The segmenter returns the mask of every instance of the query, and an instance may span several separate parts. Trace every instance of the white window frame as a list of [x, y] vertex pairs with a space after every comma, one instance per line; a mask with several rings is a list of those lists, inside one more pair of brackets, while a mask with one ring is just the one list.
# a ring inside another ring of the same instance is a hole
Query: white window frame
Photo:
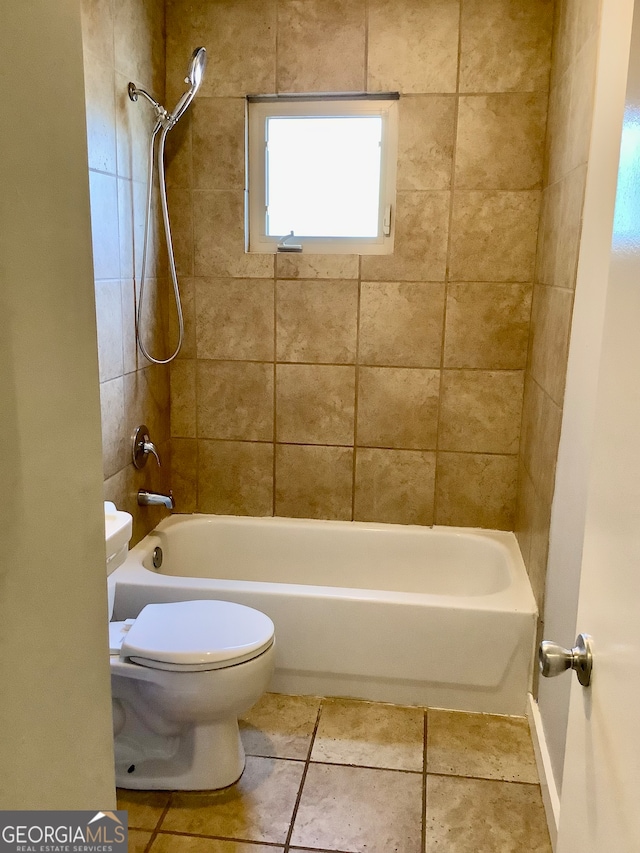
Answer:
[[389, 254], [393, 251], [395, 228], [395, 202], [398, 144], [398, 94], [355, 96], [248, 96], [248, 115], [247, 166], [248, 182], [247, 219], [248, 231], [247, 248], [249, 252], [276, 253], [284, 235], [270, 236], [266, 234], [266, 179], [267, 145], [266, 134], [267, 120], [276, 117], [298, 116], [302, 117], [374, 115], [382, 118], [381, 162], [378, 236], [370, 238], [354, 237], [331, 237], [295, 236], [287, 242], [301, 245], [304, 252], [318, 254]]

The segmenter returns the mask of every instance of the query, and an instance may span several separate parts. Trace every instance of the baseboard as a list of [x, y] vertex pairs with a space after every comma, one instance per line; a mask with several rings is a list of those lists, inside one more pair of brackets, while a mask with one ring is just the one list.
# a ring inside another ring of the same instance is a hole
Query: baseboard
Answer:
[[531, 694], [528, 694], [528, 717], [540, 782], [543, 802], [553, 850], [556, 850], [560, 809], [560, 802], [544, 733], [538, 704]]

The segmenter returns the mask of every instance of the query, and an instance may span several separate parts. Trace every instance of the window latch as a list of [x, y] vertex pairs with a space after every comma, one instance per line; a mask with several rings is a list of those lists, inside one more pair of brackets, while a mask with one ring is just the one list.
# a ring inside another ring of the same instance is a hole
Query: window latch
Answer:
[[390, 236], [391, 230], [391, 205], [386, 205], [385, 210], [383, 221], [383, 232], [384, 236]]
[[302, 252], [302, 244], [287, 243], [287, 241], [294, 237], [294, 232], [293, 230], [287, 235], [282, 237], [277, 246], [277, 252]]

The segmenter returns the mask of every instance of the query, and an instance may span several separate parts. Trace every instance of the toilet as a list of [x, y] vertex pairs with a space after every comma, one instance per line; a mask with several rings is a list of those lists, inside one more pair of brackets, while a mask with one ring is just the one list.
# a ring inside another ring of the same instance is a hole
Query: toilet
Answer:
[[[231, 786], [243, 773], [245, 758], [238, 728], [238, 716], [247, 711], [266, 691], [274, 669], [275, 642], [273, 621], [265, 614], [246, 606], [216, 599], [147, 604], [134, 619], [109, 624], [110, 658], [117, 786], [132, 789], [210, 790]], [[105, 504], [108, 574], [125, 560], [130, 528], [123, 552], [123, 534], [109, 545], [109, 515], [126, 528], [126, 513], [119, 513], [112, 504]], [[115, 584], [108, 576], [109, 618], [113, 615]]]

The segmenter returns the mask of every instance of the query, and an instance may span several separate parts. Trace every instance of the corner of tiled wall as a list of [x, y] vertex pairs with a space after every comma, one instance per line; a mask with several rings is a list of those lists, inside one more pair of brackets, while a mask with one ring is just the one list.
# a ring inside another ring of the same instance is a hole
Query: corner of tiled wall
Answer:
[[600, 2], [596, 0], [557, 0], [555, 15], [549, 111], [545, 151], [545, 177], [540, 231], [537, 254], [530, 341], [526, 374], [520, 455], [516, 531], [541, 615], [543, 611], [551, 511], [555, 481], [556, 459], [560, 435], [579, 246], [593, 104]]
[[[521, 417], [543, 168], [553, 0], [309, 0], [304, 5], [294, 0], [202, 0], [196, 11], [188, 0], [169, 0], [167, 7], [167, 87], [181, 79], [183, 62], [197, 44], [208, 47], [209, 63], [200, 94], [171, 141], [169, 177], [187, 322], [187, 343], [171, 371], [172, 478], [180, 510], [514, 528]], [[400, 90], [400, 152], [396, 217], [396, 250], [392, 256], [277, 256], [244, 253], [244, 98], [247, 93]]]
[[[147, 148], [154, 115], [144, 102], [132, 103], [126, 94], [129, 80], [164, 98], [165, 60], [165, 17], [163, 0], [83, 0], [82, 12], [91, 208], [101, 396], [105, 497], [134, 515], [133, 542], [137, 541], [158, 523], [163, 510], [137, 507], [136, 494], [139, 487], [163, 490], [169, 487], [170, 457], [169, 392], [169, 369], [148, 364], [137, 352], [135, 340], [135, 317], [146, 200]], [[150, 345], [162, 349], [165, 344], [166, 297], [158, 296], [158, 288], [167, 282], [161, 254], [157, 250], [158, 219], [156, 211], [153, 247], [150, 260], [148, 332]], [[131, 465], [131, 437], [136, 426], [146, 422], [160, 451], [163, 467], [158, 471], [153, 460], [140, 472]]]

